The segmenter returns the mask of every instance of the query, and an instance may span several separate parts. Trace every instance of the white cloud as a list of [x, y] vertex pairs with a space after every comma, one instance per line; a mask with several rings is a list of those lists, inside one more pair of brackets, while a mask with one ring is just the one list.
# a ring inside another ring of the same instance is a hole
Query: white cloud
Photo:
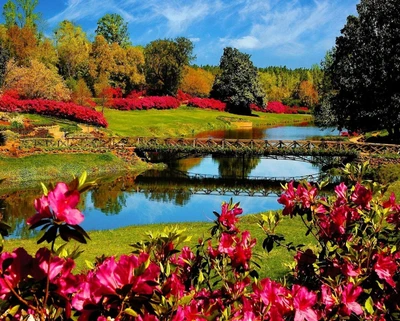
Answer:
[[177, 1], [173, 2], [162, 2], [162, 4], [154, 6], [153, 10], [157, 15], [166, 19], [168, 27], [168, 33], [174, 35], [178, 34], [184, 31], [191, 25], [203, 19], [209, 14], [209, 7], [207, 3], [200, 1], [196, 1], [190, 4], [186, 3], [182, 5]]
[[273, 48], [278, 53], [290, 55], [305, 52], [305, 47], [314, 46], [311, 35], [318, 38], [319, 44], [328, 42], [320, 37], [332, 37], [332, 34], [325, 33], [325, 30], [330, 29], [337, 23], [337, 18], [343, 7], [327, 0], [318, 1], [314, 1], [307, 5], [302, 5], [300, 1], [294, 0], [284, 5], [277, 2], [248, 1], [240, 13], [252, 21], [251, 26], [248, 32], [240, 37], [223, 38], [223, 44], [233, 46], [239, 49], [264, 49]]
[[194, 43], [201, 41], [200, 40], [200, 38], [196, 37], [192, 38], [189, 38], [190, 41]]

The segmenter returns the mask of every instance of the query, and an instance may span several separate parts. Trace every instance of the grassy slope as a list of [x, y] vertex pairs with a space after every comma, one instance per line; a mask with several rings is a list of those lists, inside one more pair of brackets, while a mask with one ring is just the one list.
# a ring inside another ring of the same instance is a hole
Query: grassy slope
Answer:
[[109, 109], [105, 109], [105, 116], [109, 124], [108, 130], [112, 133], [124, 136], [151, 136], [170, 137], [191, 136], [200, 132], [215, 129], [227, 128], [230, 125], [225, 120], [242, 120], [251, 121], [255, 125], [275, 126], [279, 124], [291, 123], [311, 120], [311, 115], [294, 115], [255, 113], [255, 116], [240, 116], [222, 112], [182, 106], [175, 110], [159, 110], [137, 111], [120, 111]]
[[[90, 177], [97, 177], [103, 175], [121, 172], [128, 169], [127, 163], [110, 153], [104, 154], [64, 154], [36, 155], [20, 158], [0, 157], [0, 178], [7, 179], [3, 183], [1, 187], [15, 185], [25, 186], [30, 184], [34, 181], [46, 181], [60, 179], [65, 179], [70, 180], [72, 176], [79, 176], [83, 171], [87, 171]], [[147, 166], [144, 162], [139, 166], [143, 171]]]
[[[85, 250], [77, 260], [77, 271], [81, 270], [86, 268], [85, 260], [93, 262], [96, 256], [100, 256], [104, 254], [108, 256], [125, 254], [130, 253], [132, 249], [129, 245], [145, 239], [146, 232], [150, 231], [154, 233], [163, 230], [166, 224], [160, 224], [156, 225], [134, 226], [112, 230], [100, 231], [94, 231], [89, 233], [91, 240], [85, 245], [80, 245], [80, 249]], [[252, 237], [257, 239], [257, 243], [253, 257], [255, 261], [261, 265], [260, 273], [262, 277], [270, 277], [276, 279], [282, 277], [289, 270], [286, 264], [293, 261], [293, 253], [289, 253], [285, 248], [274, 249], [269, 255], [261, 247], [264, 237], [262, 230], [256, 225], [259, 219], [259, 215], [247, 215], [242, 218], [240, 225], [241, 231], [250, 230]], [[311, 237], [305, 237], [305, 231], [300, 220], [285, 218], [282, 223], [278, 231], [286, 236], [288, 240], [296, 244], [304, 244], [308, 246], [315, 246]], [[212, 225], [211, 223], [186, 223], [170, 225], [186, 229], [185, 235], [192, 236], [191, 242], [185, 245], [195, 246], [199, 238], [206, 238], [210, 235], [209, 230]], [[31, 254], [35, 253], [37, 249], [43, 245], [38, 246], [35, 239], [29, 239], [25, 240], [5, 240], [5, 251], [12, 251], [14, 248], [22, 246], [28, 250]], [[259, 259], [254, 258], [258, 255]]]

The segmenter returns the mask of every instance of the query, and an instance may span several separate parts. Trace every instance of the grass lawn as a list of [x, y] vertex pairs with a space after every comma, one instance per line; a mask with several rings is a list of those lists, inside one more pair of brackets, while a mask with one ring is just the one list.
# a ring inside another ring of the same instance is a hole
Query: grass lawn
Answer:
[[108, 132], [124, 136], [147, 136], [170, 137], [192, 136], [200, 132], [209, 130], [218, 129], [229, 128], [232, 121], [248, 121], [252, 122], [254, 126], [275, 126], [281, 124], [292, 124], [297, 122], [312, 121], [311, 115], [293, 115], [262, 113], [254, 113], [254, 116], [246, 116], [236, 115], [224, 112], [182, 106], [174, 110], [161, 110], [133, 111], [121, 111], [110, 109], [105, 109], [104, 113], [109, 125]]
[[[85, 260], [93, 262], [96, 256], [100, 256], [104, 254], [108, 256], [125, 254], [129, 253], [133, 250], [129, 245], [145, 239], [146, 232], [150, 231], [154, 233], [163, 230], [165, 226], [176, 226], [186, 229], [185, 235], [192, 236], [192, 240], [186, 245], [192, 246], [196, 245], [199, 238], [206, 238], [210, 235], [209, 230], [212, 225], [212, 223], [200, 223], [162, 224], [139, 226], [131, 226], [119, 229], [100, 231], [93, 231], [89, 233], [91, 238], [86, 245], [80, 245], [80, 249], [84, 250], [80, 257], [76, 260], [77, 264], [76, 272], [86, 268]], [[261, 267], [260, 274], [263, 278], [267, 276], [276, 279], [283, 277], [289, 270], [285, 263], [292, 263], [294, 253], [289, 253], [285, 248], [280, 248], [274, 249], [269, 255], [261, 247], [264, 237], [263, 230], [257, 225], [260, 215], [246, 215], [241, 220], [239, 227], [241, 231], [250, 230], [252, 237], [258, 239], [253, 258]], [[286, 236], [288, 240], [296, 244], [304, 244], [308, 246], [315, 247], [313, 240], [310, 236], [305, 237], [305, 230], [300, 220], [285, 218], [282, 222], [278, 231]], [[49, 246], [45, 243], [37, 246], [36, 239], [22, 239], [20, 240], [6, 240], [4, 250], [9, 252], [18, 247], [23, 247], [31, 254], [35, 253], [38, 248], [44, 246]], [[71, 241], [70, 249], [75, 248]]]

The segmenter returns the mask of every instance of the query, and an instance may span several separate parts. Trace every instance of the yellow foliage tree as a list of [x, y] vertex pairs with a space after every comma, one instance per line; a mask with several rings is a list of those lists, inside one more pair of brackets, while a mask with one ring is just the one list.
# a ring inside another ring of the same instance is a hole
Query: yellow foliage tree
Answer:
[[31, 60], [28, 66], [18, 66], [11, 60], [8, 64], [8, 68], [4, 83], [4, 89], [13, 89], [17, 90], [20, 96], [27, 99], [38, 99], [36, 98], [62, 101], [66, 101], [70, 100], [70, 91], [66, 86], [61, 76], [57, 74], [57, 72], [47, 67], [43, 63], [36, 60]]
[[313, 84], [309, 81], [302, 81], [299, 86], [299, 97], [303, 104], [304, 104], [308, 107], [312, 107], [316, 105], [317, 104], [319, 99], [317, 90], [315, 88]]
[[180, 88], [182, 91], [196, 97], [205, 97], [209, 96], [215, 77], [212, 73], [200, 68], [185, 67], [185, 72]]

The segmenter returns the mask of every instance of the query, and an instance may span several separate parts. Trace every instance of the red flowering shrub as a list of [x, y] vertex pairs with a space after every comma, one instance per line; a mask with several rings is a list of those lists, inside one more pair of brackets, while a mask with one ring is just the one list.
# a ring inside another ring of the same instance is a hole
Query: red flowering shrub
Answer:
[[187, 103], [190, 99], [194, 98], [191, 95], [186, 93], [179, 89], [178, 88], [177, 95], [177, 99], [182, 103]]
[[136, 98], [132, 99], [126, 98], [125, 99], [121, 98], [117, 98], [112, 101], [110, 108], [114, 109], [123, 110], [143, 110], [156, 109], [160, 110], [165, 109], [174, 109], [179, 108], [180, 104], [179, 100], [173, 97], [169, 96], [147, 96], [149, 97]]
[[132, 91], [128, 94], [126, 98], [129, 99], [134, 99], [141, 98], [145, 96], [146, 96], [146, 90], [139, 91], [133, 90], [135, 91]]
[[303, 113], [308, 113], [309, 109], [306, 107], [302, 107], [292, 106], [294, 107], [287, 106], [277, 101], [272, 101], [267, 104], [266, 108], [261, 108], [261, 107], [254, 104], [251, 105], [251, 109], [255, 111], [261, 112], [274, 113], [294, 114]]
[[0, 111], [7, 112], [16, 112], [31, 113], [51, 116], [68, 119], [98, 126], [107, 127], [108, 125], [106, 120], [102, 114], [96, 111], [91, 108], [85, 107], [71, 103], [38, 99], [34, 100], [21, 100], [13, 98], [7, 95], [3, 95], [0, 99]]
[[[54, 250], [54, 243], [59, 236], [66, 241], [72, 238], [84, 243], [89, 236], [78, 224], [83, 214], [75, 208], [79, 200], [79, 194], [90, 186], [82, 177], [68, 184], [61, 183], [34, 202], [37, 214], [29, 220], [32, 228], [41, 227], [45, 232], [39, 241], [53, 244], [50, 250], [42, 248], [33, 257], [21, 248], [0, 255], [0, 315], [11, 320], [29, 319], [36, 320], [70, 319], [85, 320], [170, 320], [174, 321], [239, 320], [257, 321], [270, 320], [304, 321], [335, 320], [400, 320], [400, 250], [398, 246], [400, 227], [400, 206], [393, 195], [387, 200], [383, 201], [380, 187], [375, 183], [357, 181], [352, 185], [338, 184], [332, 197], [318, 196], [325, 183], [315, 186], [307, 183], [288, 183], [278, 201], [285, 206], [283, 216], [301, 216], [307, 232], [315, 236], [320, 246], [313, 250], [285, 243], [284, 237], [273, 232], [281, 219], [278, 213], [263, 215], [260, 224], [267, 236], [262, 245], [269, 252], [276, 243], [296, 252], [291, 276], [284, 284], [268, 279], [259, 279], [251, 256], [256, 242], [247, 231], [240, 232], [237, 224], [243, 211], [238, 204], [223, 203], [221, 213], [214, 212], [216, 219], [211, 230], [211, 238], [200, 240], [193, 249], [179, 246], [185, 238], [177, 228], [167, 229], [158, 235], [148, 235], [148, 240], [134, 244], [134, 252], [117, 260], [113, 257], [99, 259], [89, 271], [76, 275], [70, 273], [75, 264], [71, 258], [60, 258]], [[345, 172], [352, 178], [360, 177], [365, 168], [347, 166]], [[0, 222], [0, 232], [4, 235], [5, 225]]]
[[211, 109], [221, 111], [225, 111], [226, 107], [226, 103], [220, 101], [215, 99], [207, 98], [190, 98], [188, 102], [188, 106], [199, 107], [197, 108], [207, 109]]

